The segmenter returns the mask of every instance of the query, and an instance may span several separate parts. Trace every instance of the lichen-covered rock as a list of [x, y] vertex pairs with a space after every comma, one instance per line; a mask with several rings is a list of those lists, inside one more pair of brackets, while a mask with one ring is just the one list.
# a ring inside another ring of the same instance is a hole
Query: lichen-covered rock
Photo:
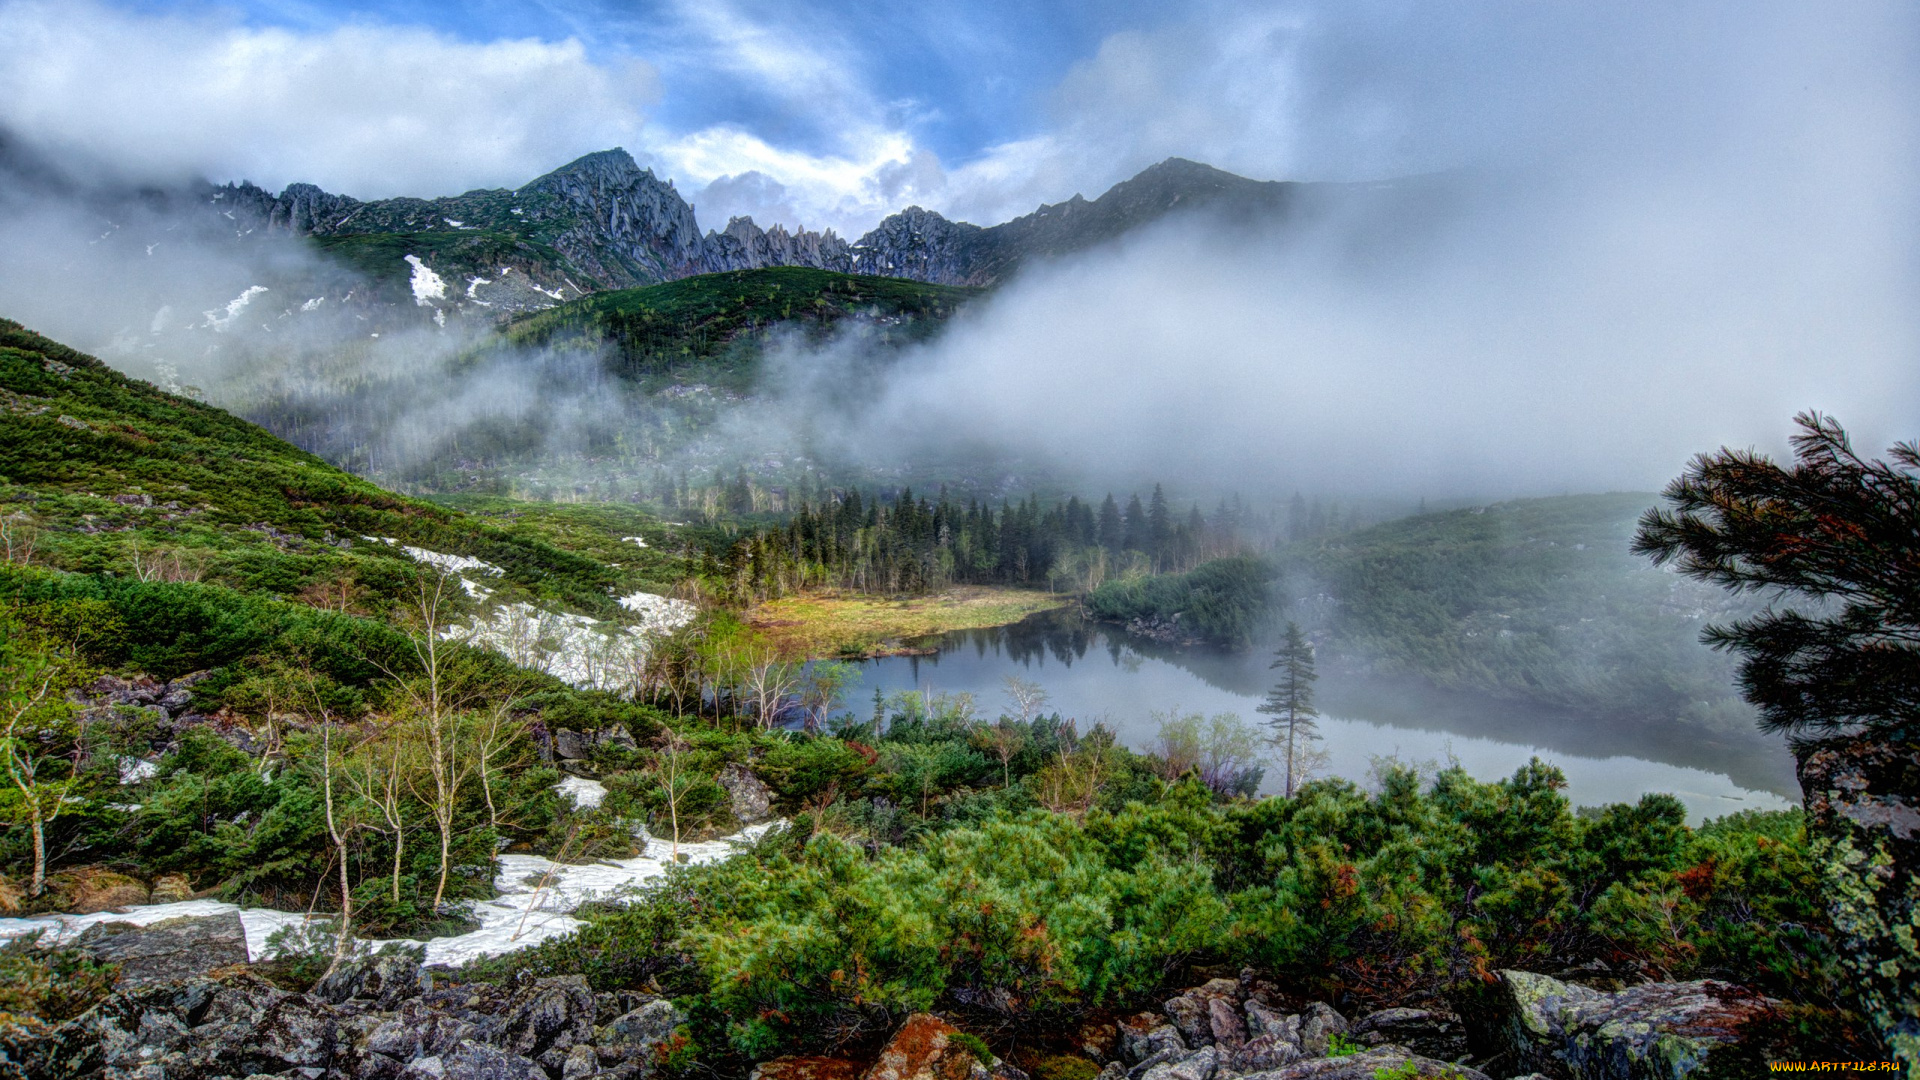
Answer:
[[402, 1001], [419, 993], [420, 955], [410, 951], [398, 951], [344, 962], [312, 989], [313, 995], [337, 1006], [356, 999], [366, 1000], [382, 1011], [392, 1011]]
[[1349, 1024], [1343, 1015], [1324, 1002], [1311, 1002], [1300, 1016], [1299, 1043], [1304, 1054], [1308, 1057], [1324, 1056], [1330, 1052], [1332, 1036], [1348, 1034]]
[[1348, 1033], [1355, 1042], [1363, 1046], [1396, 1045], [1423, 1056], [1442, 1060], [1457, 1061], [1466, 1057], [1470, 1051], [1465, 1027], [1460, 1017], [1450, 1012], [1408, 1008], [1391, 1008], [1374, 1012], [1354, 1023]]
[[611, 1065], [625, 1060], [647, 1065], [656, 1057], [658, 1048], [670, 1044], [677, 1027], [686, 1022], [685, 1016], [668, 1000], [661, 999], [650, 1002], [615, 1019], [595, 1032], [601, 1061]]
[[75, 941], [75, 947], [84, 950], [97, 960], [121, 964], [120, 987], [130, 988], [151, 983], [184, 980], [228, 964], [245, 964], [248, 960], [244, 927], [237, 913], [172, 919], [140, 927], [124, 923], [97, 924], [86, 929]]
[[1210, 1028], [1214, 1043], [1226, 1051], [1237, 1050], [1247, 1041], [1247, 1031], [1243, 1021], [1230, 1000], [1222, 998], [1211, 998], [1208, 1003]]
[[193, 899], [193, 891], [190, 880], [185, 874], [163, 874], [155, 879], [148, 902], [155, 905], [182, 902]]
[[715, 779], [720, 786], [727, 791], [733, 816], [743, 824], [754, 824], [771, 818], [772, 791], [751, 770], [737, 763], [729, 763], [720, 770]]
[[1140, 1080], [1213, 1080], [1218, 1068], [1220, 1059], [1217, 1047], [1207, 1046], [1182, 1058], [1161, 1063], [1146, 1070]]
[[1381, 1076], [1430, 1078], [1434, 1080], [1490, 1080], [1486, 1074], [1470, 1067], [1412, 1054], [1396, 1048], [1380, 1047], [1341, 1057], [1321, 1057], [1306, 1059], [1276, 1070], [1245, 1074], [1239, 1080], [1376, 1080]]
[[1909, 1063], [1910, 1075], [1920, 1076], [1920, 744], [1853, 737], [1818, 742], [1800, 748], [1798, 762], [1812, 858], [1824, 878], [1830, 918], [1842, 937], [1841, 953], [1857, 980], [1864, 1009], [1890, 1049]]
[[56, 908], [69, 913], [88, 914], [148, 903], [151, 891], [144, 882], [126, 875], [98, 867], [80, 867], [48, 875], [45, 888], [52, 894]]
[[1196, 1047], [1210, 1044], [1213, 1039], [1210, 1007], [1207, 999], [1189, 992], [1167, 1000], [1162, 1009], [1187, 1046]]
[[878, 1060], [863, 1073], [861, 1080], [989, 1080], [990, 1074], [986, 1066], [971, 1050], [953, 1039], [961, 1032], [952, 1025], [930, 1014], [920, 1013], [910, 1016], [881, 1053]]
[[558, 1051], [561, 1057], [574, 1045], [592, 1042], [596, 1002], [593, 993], [580, 975], [539, 979], [517, 991], [504, 1018], [502, 1044], [506, 1049], [530, 1059], [538, 1059], [549, 1052]]
[[1519, 1067], [1580, 1080], [1678, 1080], [1711, 1067], [1716, 1075], [1737, 1075], [1738, 1063], [1749, 1059], [1753, 1069], [1764, 1069], [1753, 1041], [1757, 1027], [1775, 1016], [1779, 1003], [1743, 988], [1711, 980], [1677, 983], [1649, 983], [1613, 993], [1598, 992], [1530, 972], [1502, 971], [1500, 993], [1505, 1015], [1498, 1034]]

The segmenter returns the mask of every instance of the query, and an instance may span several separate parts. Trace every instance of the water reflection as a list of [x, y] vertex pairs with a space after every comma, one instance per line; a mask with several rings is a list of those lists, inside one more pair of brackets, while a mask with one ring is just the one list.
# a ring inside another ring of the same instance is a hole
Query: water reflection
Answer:
[[[1646, 791], [1669, 791], [1685, 800], [1696, 819], [1754, 807], [1782, 807], [1798, 794], [1784, 742], [1752, 731], [1709, 733], [1661, 717], [1580, 715], [1478, 695], [1437, 691], [1410, 679], [1324, 669], [1317, 690], [1331, 772], [1364, 780], [1376, 755], [1428, 762], [1455, 760], [1482, 779], [1506, 775], [1536, 753], [1566, 770], [1576, 805], [1631, 800]], [[972, 692], [988, 714], [1001, 708], [1006, 675], [1039, 682], [1049, 694], [1047, 708], [1084, 721], [1102, 718], [1136, 749], [1149, 747], [1157, 730], [1151, 714], [1171, 710], [1237, 713], [1249, 721], [1272, 680], [1267, 654], [1169, 646], [1081, 620], [1070, 612], [1050, 612], [1002, 629], [959, 631], [921, 644], [938, 647], [938, 654], [865, 662], [861, 693], [917, 689]]]

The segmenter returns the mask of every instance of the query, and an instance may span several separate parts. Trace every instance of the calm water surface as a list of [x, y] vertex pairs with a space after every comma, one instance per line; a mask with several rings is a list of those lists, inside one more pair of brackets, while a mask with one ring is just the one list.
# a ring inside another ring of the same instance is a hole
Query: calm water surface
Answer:
[[[1500, 779], [1536, 756], [1565, 770], [1575, 806], [1635, 800], [1645, 792], [1669, 792], [1684, 801], [1695, 821], [1751, 808], [1784, 808], [1798, 798], [1791, 760], [1783, 741], [1751, 732], [1713, 738], [1656, 717], [1604, 720], [1465, 694], [1437, 692], [1414, 681], [1326, 671], [1315, 688], [1330, 773], [1365, 783], [1375, 758], [1390, 756], [1413, 763], [1456, 761], [1480, 780]], [[1103, 719], [1131, 748], [1148, 749], [1157, 735], [1153, 712], [1233, 712], [1249, 722], [1265, 719], [1254, 711], [1273, 681], [1268, 652], [1169, 647], [1061, 613], [1049, 613], [1009, 627], [954, 633], [920, 643], [938, 648], [935, 656], [886, 658], [862, 663], [863, 680], [847, 695], [853, 708], [874, 691], [972, 692], [986, 716], [1006, 708], [1004, 679], [1010, 675], [1039, 683], [1049, 695], [1045, 708], [1088, 724]], [[1266, 791], [1278, 781], [1270, 768]]]

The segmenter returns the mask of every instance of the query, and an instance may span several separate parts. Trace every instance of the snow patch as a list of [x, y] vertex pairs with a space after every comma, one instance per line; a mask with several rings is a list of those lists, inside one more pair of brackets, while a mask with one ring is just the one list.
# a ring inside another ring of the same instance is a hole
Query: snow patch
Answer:
[[698, 610], [694, 604], [642, 592], [619, 599], [622, 606], [642, 617], [637, 624], [624, 625], [575, 614], [548, 611], [526, 602], [501, 604], [466, 625], [449, 628], [442, 636], [499, 653], [520, 666], [547, 673], [579, 688], [627, 692], [637, 690], [654, 640], [692, 621]]
[[600, 782], [575, 776], [567, 776], [555, 786], [555, 790], [571, 799], [576, 809], [594, 809], [600, 806], [608, 793], [605, 787]]
[[[474, 904], [470, 912], [481, 928], [466, 934], [432, 939], [425, 943], [425, 963], [457, 965], [473, 959], [515, 951], [567, 933], [584, 924], [571, 916], [583, 902], [639, 893], [667, 874], [674, 861], [671, 843], [653, 838], [639, 857], [580, 865], [557, 864], [537, 855], [501, 855], [496, 863], [495, 898]], [[0, 942], [43, 930], [41, 945], [69, 942], [90, 926], [110, 922], [146, 926], [171, 918], [215, 916], [237, 912], [243, 924], [250, 962], [267, 958], [267, 941], [275, 931], [307, 921], [307, 915], [257, 908], [244, 910], [233, 904], [208, 899], [157, 905], [142, 905], [86, 915], [63, 914], [0, 919]], [[678, 843], [680, 861], [687, 864], [713, 863], [733, 856], [740, 844], [755, 842], [784, 822], [769, 822], [716, 841]]]
[[457, 229], [463, 227], [464, 222], [455, 219], [447, 218], [442, 219], [450, 226]]
[[643, 537], [637, 536], [628, 536], [620, 538], [624, 542], [630, 542], [634, 543], [641, 548], [645, 548], [648, 546]]
[[304, 312], [310, 312], [318, 309], [324, 304], [325, 296], [314, 298], [306, 301], [302, 304], [300, 309]]
[[223, 316], [218, 310], [210, 310], [203, 312], [205, 318], [204, 327], [210, 328], [218, 332], [225, 332], [234, 321], [250, 304], [254, 298], [269, 291], [266, 287], [255, 285], [249, 287], [227, 304]]
[[410, 284], [417, 306], [431, 306], [434, 300], [444, 300], [446, 296], [446, 285], [443, 279], [417, 256], [410, 254], [403, 258], [413, 267]]
[[[468, 571], [476, 571], [497, 577], [505, 572], [499, 567], [476, 558], [437, 552], [413, 546], [402, 546], [401, 550], [416, 561], [431, 565], [447, 573], [462, 574]], [[380, 539], [389, 544], [395, 544], [394, 540], [382, 538], [366, 538]]]
[[158, 776], [159, 770], [155, 763], [135, 758], [122, 756], [118, 761], [119, 783], [123, 786], [134, 784]]

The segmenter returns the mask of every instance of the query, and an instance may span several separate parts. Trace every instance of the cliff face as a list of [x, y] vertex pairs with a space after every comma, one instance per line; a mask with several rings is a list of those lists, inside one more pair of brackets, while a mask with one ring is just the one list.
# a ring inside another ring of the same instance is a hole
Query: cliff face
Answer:
[[1845, 939], [1845, 957], [1862, 986], [1862, 1000], [1888, 1048], [1908, 1062], [1912, 1075], [1920, 1075], [1920, 744], [1850, 737], [1809, 744], [1798, 749], [1799, 771], [1814, 859], [1825, 881], [1833, 923]]

